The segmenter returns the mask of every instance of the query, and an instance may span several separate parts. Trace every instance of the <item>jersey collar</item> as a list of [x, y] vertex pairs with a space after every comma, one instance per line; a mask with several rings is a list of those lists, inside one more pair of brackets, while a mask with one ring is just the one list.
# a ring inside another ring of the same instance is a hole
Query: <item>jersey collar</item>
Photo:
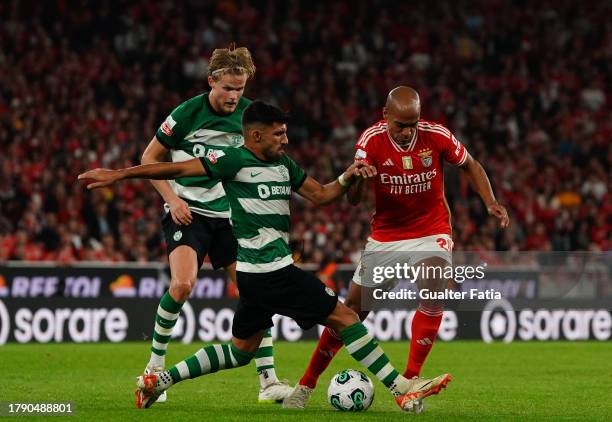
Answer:
[[387, 130], [386, 130], [388, 138], [390, 141], [393, 147], [399, 152], [404, 152], [411, 151], [413, 150], [417, 140], [418, 134], [418, 124], [413, 135], [413, 137], [407, 146], [400, 146], [392, 137], [389, 131], [387, 125]]

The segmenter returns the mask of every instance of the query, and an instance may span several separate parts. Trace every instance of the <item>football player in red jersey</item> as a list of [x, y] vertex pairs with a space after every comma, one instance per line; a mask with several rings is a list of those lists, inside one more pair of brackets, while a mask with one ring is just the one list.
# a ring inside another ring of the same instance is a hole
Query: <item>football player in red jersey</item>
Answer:
[[[506, 208], [497, 202], [485, 171], [448, 129], [441, 125], [420, 119], [421, 104], [418, 93], [412, 88], [401, 86], [390, 91], [383, 112], [384, 119], [365, 130], [357, 142], [355, 158], [364, 160], [376, 167], [378, 174], [374, 182], [375, 206], [371, 234], [353, 279], [345, 304], [357, 312], [363, 321], [369, 312], [362, 302], [364, 298], [371, 298], [374, 288], [391, 290], [398, 281], [394, 276], [383, 281], [375, 280], [371, 273], [374, 267], [393, 267], [399, 262], [431, 269], [447, 268], [452, 263], [452, 246], [450, 212], [444, 193], [443, 165], [445, 161], [462, 169], [485, 204], [489, 214], [497, 218], [502, 228], [508, 227], [509, 220]], [[418, 377], [435, 339], [442, 319], [444, 300], [422, 299], [412, 319], [412, 334], [408, 361], [404, 376], [408, 378]], [[284, 407], [303, 408], [311, 394], [321, 373], [325, 370], [342, 344], [336, 333], [326, 327], [304, 375], [292, 393], [284, 402]], [[430, 276], [417, 279], [417, 288], [440, 292], [449, 284], [449, 278]], [[347, 193], [348, 201], [356, 206], [363, 198], [365, 183], [361, 182], [352, 186]], [[419, 414], [423, 409], [422, 399], [412, 409]]]

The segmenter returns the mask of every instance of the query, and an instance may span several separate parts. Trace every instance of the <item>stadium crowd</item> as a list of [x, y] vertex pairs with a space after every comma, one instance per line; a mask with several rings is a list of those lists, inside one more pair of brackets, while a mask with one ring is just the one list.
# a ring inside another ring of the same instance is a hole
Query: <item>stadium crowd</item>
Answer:
[[[448, 126], [487, 170], [499, 200], [509, 207], [512, 227], [501, 232], [459, 170], [448, 168], [446, 190], [453, 217], [455, 248], [461, 250], [609, 250], [612, 244], [610, 182], [612, 155], [612, 8], [609, 1], [511, 1], [393, 2], [365, 0], [323, 2], [295, 1], [103, 1], [93, 2], [64, 0], [44, 1], [12, 1], [0, 2], [0, 198], [0, 260], [35, 260], [162, 261], [166, 259], [159, 221], [163, 206], [157, 193], [146, 180], [123, 183], [111, 189], [88, 192], [75, 179], [78, 173], [91, 167], [122, 167], [136, 164], [159, 124], [177, 104], [206, 90], [207, 59], [214, 48], [228, 46], [232, 40], [251, 49], [257, 68], [255, 79], [248, 83], [246, 97], [270, 100], [291, 112], [290, 152], [309, 174], [322, 182], [331, 181], [352, 158], [354, 145], [360, 132], [381, 118], [380, 110], [389, 89], [402, 83], [420, 90], [424, 118]], [[372, 204], [353, 207], [344, 201], [327, 208], [315, 208], [297, 196], [293, 204], [293, 236], [304, 262], [355, 262], [367, 237]]]

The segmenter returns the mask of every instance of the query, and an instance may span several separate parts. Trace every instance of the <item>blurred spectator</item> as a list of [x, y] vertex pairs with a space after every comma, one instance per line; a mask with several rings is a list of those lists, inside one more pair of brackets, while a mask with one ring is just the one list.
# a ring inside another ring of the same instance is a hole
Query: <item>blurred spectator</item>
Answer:
[[[109, 0], [100, 2], [15, 0], [0, 2], [0, 176], [0, 259], [142, 261], [166, 259], [158, 222], [162, 211], [160, 198], [147, 182], [128, 182], [104, 191], [88, 192], [74, 180], [77, 173], [94, 166], [121, 167], [135, 164], [157, 127], [176, 104], [207, 89], [205, 75], [211, 50], [234, 42], [251, 48], [258, 70], [246, 96], [271, 101], [290, 111], [295, 118], [290, 127], [291, 153], [313, 178], [331, 181], [352, 158], [353, 147], [359, 132], [381, 118], [380, 110], [389, 89], [399, 84], [413, 85], [422, 95], [424, 118], [446, 124], [489, 171], [498, 199], [509, 207], [513, 224], [508, 231], [499, 231], [461, 174], [450, 168], [447, 174], [447, 195], [452, 211], [457, 250], [610, 250], [610, 166], [612, 159], [611, 67], [612, 63], [612, 5], [605, 1], [511, 2], [507, 1], [391, 2], [380, 0], [321, 2], [220, 1], [143, 1]], [[367, 235], [372, 205], [352, 207], [345, 202], [320, 210], [299, 198], [293, 203], [294, 233], [304, 263], [355, 262]]]

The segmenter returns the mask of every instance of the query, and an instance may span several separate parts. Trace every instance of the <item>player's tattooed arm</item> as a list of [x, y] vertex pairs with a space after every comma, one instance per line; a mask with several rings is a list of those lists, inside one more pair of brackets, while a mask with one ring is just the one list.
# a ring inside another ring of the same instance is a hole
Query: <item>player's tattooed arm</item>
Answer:
[[497, 202], [492, 189], [489, 178], [481, 164], [476, 160], [466, 151], [468, 155], [466, 161], [460, 168], [466, 172], [472, 186], [477, 192], [487, 207], [488, 214], [498, 218], [501, 228], [506, 228], [509, 224], [509, 219], [507, 211], [505, 207]]
[[360, 178], [371, 178], [376, 176], [376, 168], [367, 164], [363, 161], [359, 160], [354, 162], [336, 181], [323, 185], [308, 176], [298, 191], [299, 194], [317, 205], [325, 205], [330, 203], [341, 197], [346, 191], [348, 187]]
[[166, 180], [192, 176], [206, 175], [206, 171], [199, 158], [180, 162], [147, 164], [116, 170], [98, 168], [78, 175], [78, 180], [87, 180], [87, 189], [93, 189], [111, 185], [118, 181], [126, 179], [145, 179]]

